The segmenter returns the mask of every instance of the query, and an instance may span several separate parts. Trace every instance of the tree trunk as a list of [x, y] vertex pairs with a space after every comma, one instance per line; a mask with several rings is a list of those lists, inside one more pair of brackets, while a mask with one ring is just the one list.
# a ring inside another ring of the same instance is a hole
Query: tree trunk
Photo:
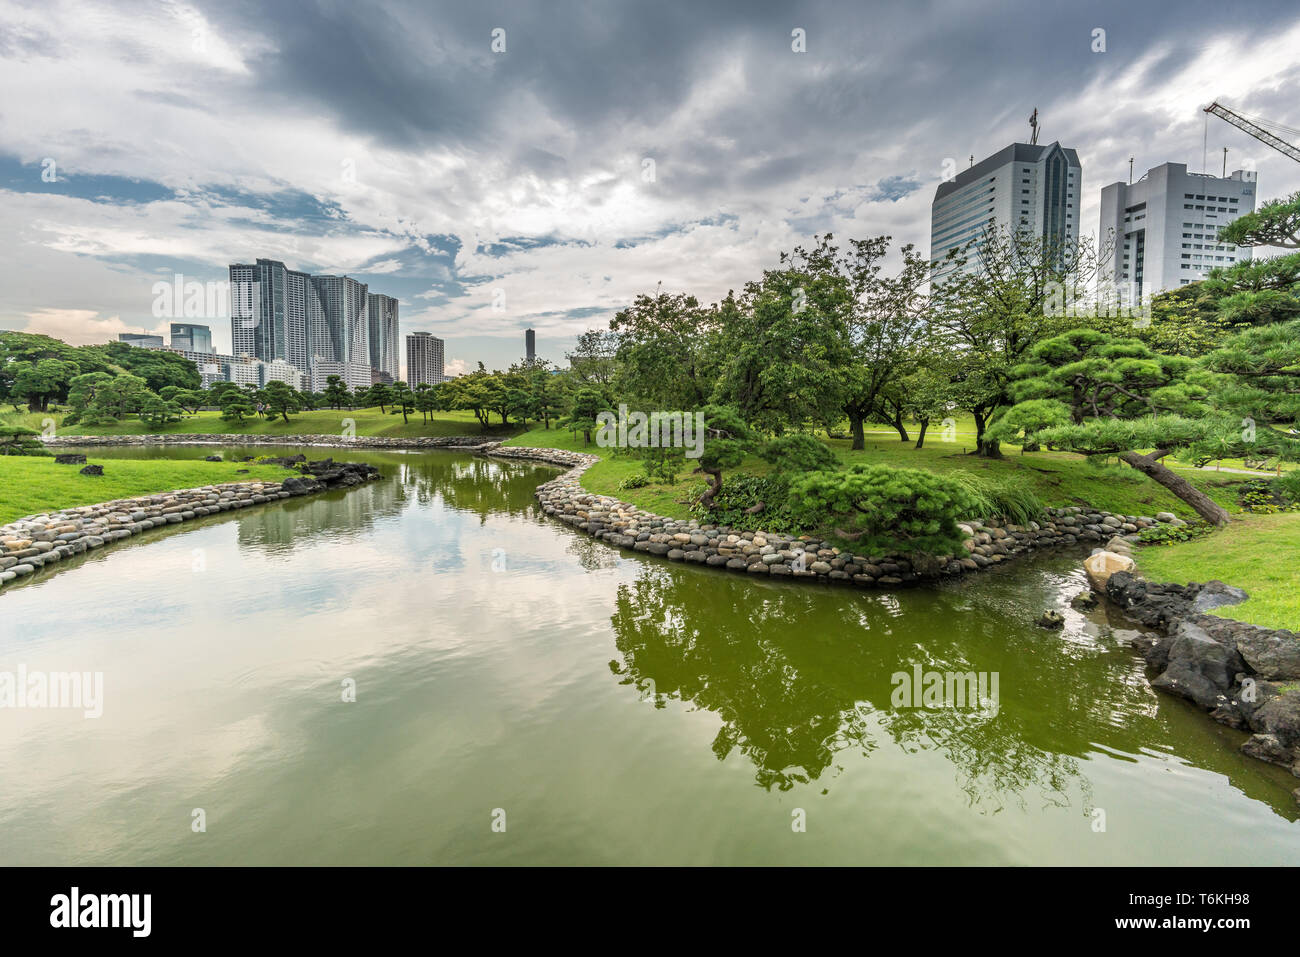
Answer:
[[712, 469], [701, 466], [694, 469], [692, 474], [702, 473], [709, 476], [709, 485], [701, 495], [700, 502], [708, 509], [712, 509], [714, 505], [714, 498], [720, 492], [722, 485], [722, 469]]
[[1000, 442], [985, 440], [984, 435], [987, 423], [986, 417], [978, 411], [972, 410], [976, 426], [976, 456], [994, 459], [1001, 459], [1005, 456], [1000, 452]]
[[865, 446], [864, 426], [862, 416], [850, 415], [850, 419], [852, 435], [852, 450], [863, 450]]
[[920, 422], [920, 429], [917, 440], [914, 448], [919, 449], [923, 448], [926, 433], [928, 429], [929, 419], [922, 419]]
[[1189, 505], [1205, 520], [1215, 525], [1225, 525], [1229, 519], [1228, 513], [1212, 499], [1194, 486], [1187, 480], [1162, 464], [1159, 459], [1168, 454], [1168, 450], [1157, 450], [1146, 456], [1134, 452], [1126, 452], [1119, 455], [1119, 459], [1166, 488], [1182, 501]]
[[909, 435], [904, 425], [901, 413], [896, 413], [892, 424], [900, 436], [900, 441], [905, 442], [909, 441]]

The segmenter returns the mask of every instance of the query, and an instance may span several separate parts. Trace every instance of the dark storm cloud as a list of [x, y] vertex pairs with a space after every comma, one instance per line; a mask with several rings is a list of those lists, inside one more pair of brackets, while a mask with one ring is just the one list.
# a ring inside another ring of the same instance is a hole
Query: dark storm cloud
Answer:
[[[1147, 66], [1147, 81], [1155, 85], [1234, 21], [1259, 32], [1289, 12], [1252, 5], [1239, 20], [1224, 3], [1183, 3], [1173, 18], [1164, 5], [1111, 2], [1063, 9], [1042, 3], [714, 3], [666, 1], [651, 3], [211, 3], [205, 12], [231, 40], [264, 36], [276, 49], [254, 61], [250, 93], [294, 111], [315, 110], [392, 148], [449, 147], [488, 153], [508, 147], [516, 163], [545, 179], [602, 167], [614, 151], [636, 145], [660, 164], [663, 192], [705, 196], [730, 189], [751, 190], [843, 168], [846, 152], [870, 158], [874, 150], [927, 136], [915, 166], [936, 174], [944, 157], [982, 151], [1024, 135], [1029, 110], [1080, 88], [1095, 72], [1131, 62], [1156, 39], [1171, 44], [1165, 55]], [[622, 128], [663, 126], [713, 79], [736, 69], [741, 87], [706, 129], [668, 143], [624, 144]], [[513, 130], [536, 108], [577, 135], [571, 156], [517, 142]], [[1046, 139], [1069, 128], [1069, 118], [1044, 112]], [[791, 30], [806, 30], [807, 54], [791, 53]], [[506, 53], [491, 53], [492, 30], [505, 28]], [[1094, 55], [1092, 30], [1106, 30], [1106, 55]], [[948, 148], [934, 146], [937, 111]], [[911, 171], [881, 169], [877, 178]]]

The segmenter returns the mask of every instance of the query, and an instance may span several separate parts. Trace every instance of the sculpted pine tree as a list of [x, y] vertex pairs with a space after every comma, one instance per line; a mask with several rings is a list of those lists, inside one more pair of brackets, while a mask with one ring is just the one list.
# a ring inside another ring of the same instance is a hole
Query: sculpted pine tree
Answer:
[[1229, 515], [1219, 504], [1161, 461], [1168, 456], [1229, 427], [1227, 418], [1214, 412], [1208, 401], [1214, 376], [1189, 357], [1158, 355], [1138, 339], [1118, 339], [1093, 329], [1077, 329], [1041, 342], [1032, 351], [1030, 360], [1014, 368], [1012, 390], [1019, 403], [1008, 411], [1006, 430], [1049, 418], [1062, 409], [1045, 403], [1058, 402], [1070, 416], [1068, 424], [1033, 429], [1034, 436], [1048, 446], [1087, 455], [1113, 455], [1163, 486], [1212, 524], [1225, 524]]

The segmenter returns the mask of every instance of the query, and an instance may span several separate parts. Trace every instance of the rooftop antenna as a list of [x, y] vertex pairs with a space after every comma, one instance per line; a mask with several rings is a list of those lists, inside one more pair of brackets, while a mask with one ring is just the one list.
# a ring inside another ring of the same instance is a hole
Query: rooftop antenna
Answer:
[[970, 167], [974, 168], [973, 167], [973, 154], [971, 154], [969, 158], [969, 161]]
[[1131, 156], [1129, 160], [1129, 185], [1132, 185], [1133, 181], [1133, 171], [1134, 157]]
[[1035, 107], [1029, 121], [1031, 128], [1031, 145], [1036, 145], [1038, 141], [1039, 130], [1038, 111]]
[[1222, 178], [1226, 179], [1226, 175], [1227, 155], [1229, 151], [1229, 147], [1223, 146], [1223, 169]]

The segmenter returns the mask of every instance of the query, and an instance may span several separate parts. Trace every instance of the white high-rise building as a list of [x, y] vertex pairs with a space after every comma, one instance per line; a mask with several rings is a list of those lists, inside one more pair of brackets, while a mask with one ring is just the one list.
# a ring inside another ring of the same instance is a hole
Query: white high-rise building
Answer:
[[422, 383], [437, 384], [447, 380], [444, 371], [444, 341], [426, 332], [417, 332], [406, 336], [407, 372], [407, 380], [411, 389]]
[[1104, 276], [1133, 301], [1200, 280], [1211, 268], [1228, 266], [1251, 257], [1250, 247], [1237, 247], [1218, 241], [1219, 229], [1256, 207], [1256, 173], [1237, 169], [1226, 178], [1187, 172], [1186, 164], [1168, 163], [1151, 169], [1136, 184], [1114, 183], [1102, 189], [1099, 239], [1104, 247], [1113, 242], [1113, 258], [1107, 265]]
[[[1077, 152], [1054, 142], [1048, 145], [1016, 143], [958, 173], [954, 178], [939, 185], [932, 204], [931, 261], [937, 264], [953, 249], [962, 249], [968, 242], [977, 242], [986, 230], [1029, 231], [1034, 235], [1062, 243], [1078, 241], [1082, 172]], [[973, 258], [965, 268], [974, 268]]]

